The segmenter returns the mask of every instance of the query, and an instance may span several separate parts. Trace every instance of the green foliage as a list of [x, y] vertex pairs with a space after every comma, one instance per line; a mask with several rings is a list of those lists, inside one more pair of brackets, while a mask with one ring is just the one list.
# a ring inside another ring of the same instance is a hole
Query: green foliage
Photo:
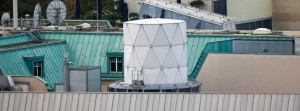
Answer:
[[191, 2], [190, 1], [190, 6], [197, 8], [200, 8], [206, 4], [202, 1], [200, 0], [196, 0]]
[[129, 14], [130, 21], [131, 20], [138, 20], [139, 16], [139, 14], [135, 12], [133, 12]]

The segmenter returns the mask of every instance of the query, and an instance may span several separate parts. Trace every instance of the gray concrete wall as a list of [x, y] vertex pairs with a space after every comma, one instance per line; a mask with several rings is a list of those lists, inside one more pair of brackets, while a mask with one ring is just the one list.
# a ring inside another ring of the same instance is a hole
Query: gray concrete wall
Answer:
[[0, 110], [3, 111], [299, 111], [300, 101], [300, 94], [247, 94], [225, 93], [185, 94], [179, 94], [151, 93], [141, 93], [139, 94], [129, 93], [63, 93], [0, 93]]
[[296, 55], [300, 55], [300, 38], [298, 37], [297, 37], [294, 39], [295, 43], [295, 53]]

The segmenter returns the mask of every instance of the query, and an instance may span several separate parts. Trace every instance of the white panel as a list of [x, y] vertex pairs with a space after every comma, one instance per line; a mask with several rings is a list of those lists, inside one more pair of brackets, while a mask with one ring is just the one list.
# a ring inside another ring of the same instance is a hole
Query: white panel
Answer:
[[181, 111], [183, 106], [182, 107], [183, 103], [183, 94], [177, 94], [176, 107], [176, 111]]
[[37, 105], [36, 103], [37, 109], [35, 110], [39, 111], [42, 111], [43, 106], [44, 94], [45, 93], [39, 93], [38, 96]]
[[21, 93], [21, 98], [20, 102], [19, 109], [18, 111], [25, 111], [26, 103], [28, 93]]
[[232, 96], [229, 94], [225, 94], [224, 101], [223, 111], [229, 111], [230, 97]]
[[137, 94], [131, 94], [130, 103], [129, 107], [130, 106], [129, 110], [130, 108], [130, 111], [134, 111], [135, 109], [136, 102], [136, 98]]
[[174, 36], [177, 26], [177, 24], [163, 24], [162, 26], [164, 30], [166, 33], [167, 37], [170, 42], [172, 42]]
[[183, 83], [184, 82], [183, 79], [181, 72], [182, 71], [178, 71], [176, 75], [174, 76], [176, 76], [175, 79], [174, 83]]
[[270, 111], [276, 111], [277, 103], [278, 95], [274, 95], [276, 94], [272, 95], [271, 102], [271, 106]]
[[118, 107], [117, 105], [118, 109], [119, 110], [123, 110], [125, 102], [124, 104], [125, 96], [125, 94], [119, 94]]
[[128, 66], [129, 60], [130, 62], [130, 57], [132, 53], [132, 47], [134, 46], [124, 46], [124, 66]]
[[139, 31], [138, 35], [134, 43], [135, 46], [150, 46], [150, 43], [146, 35], [144, 30], [141, 28]]
[[270, 94], [266, 94], [265, 99], [264, 111], [270, 111], [271, 103], [271, 99], [272, 99]]
[[153, 47], [152, 49], [154, 50], [155, 54], [156, 55], [159, 62], [161, 66], [163, 66], [166, 56], [167, 58], [167, 54], [168, 52], [170, 47], [168, 46], [162, 46], [160, 47]]
[[253, 94], [249, 94], [248, 96], [247, 105], [247, 111], [253, 111], [253, 108], [254, 96]]
[[150, 43], [152, 43], [158, 31], [160, 25], [142, 25], [142, 26], [144, 29], [146, 33], [146, 35]]
[[113, 100], [112, 107], [112, 111], [118, 111], [118, 105], [119, 101], [118, 103], [119, 99], [119, 94], [113, 94]]
[[[50, 93], [45, 93], [44, 98], [43, 107], [43, 111], [48, 111], [49, 100], [50, 98]], [[68, 111], [67, 109], [66, 111]]]
[[177, 46], [173, 46], [172, 49], [175, 55], [175, 56], [177, 63], [180, 63], [181, 59], [181, 56], [183, 52], [184, 46], [185, 45], [175, 45]]
[[283, 101], [284, 95], [278, 95], [277, 98], [276, 111], [282, 111]]
[[242, 94], [242, 98], [241, 103], [242, 101], [241, 106], [241, 111], [247, 111], [247, 104], [248, 98], [247, 94]]
[[235, 110], [236, 111], [241, 111], [242, 97], [242, 95], [241, 94], [237, 94], [236, 97]]
[[300, 111], [300, 106], [299, 108], [300, 104], [300, 95], [296, 95], [295, 99], [296, 97], [294, 105], [294, 111]]
[[186, 47], [185, 47], [182, 52], [181, 58], [180, 63], [179, 61], [180, 66], [187, 66], [187, 51]]
[[133, 45], [133, 42], [132, 42], [130, 33], [128, 27], [125, 28], [124, 26], [125, 29], [124, 34], [124, 45], [126, 46]]
[[201, 95], [203, 94], [195, 94], [194, 100], [195, 99], [193, 103], [189, 103], [192, 104], [193, 104], [193, 108], [194, 110], [192, 111], [199, 111], [200, 110], [200, 106], [201, 102], [200, 104], [201, 99]]
[[200, 111], [205, 111], [206, 104], [207, 98], [207, 94], [203, 94], [201, 95], [201, 99], [200, 104], [201, 102], [200, 107]]
[[142, 96], [141, 107], [140, 111], [146, 111], [147, 109], [148, 104], [149, 94], [143, 94]]
[[142, 70], [144, 71], [144, 80], [145, 84], [155, 84], [155, 83], [160, 71], [160, 69], [146, 69]]
[[259, 102], [258, 111], [264, 111], [265, 101], [266, 97], [265, 94], [260, 94], [259, 97]]
[[190, 111], [188, 110], [189, 96], [191, 95], [187, 94], [184, 94], [183, 96], [183, 100], [182, 103], [183, 101], [182, 106], [182, 111]]
[[101, 101], [102, 97], [101, 99], [102, 94], [97, 94], [96, 97], [95, 106], [94, 110], [95, 109], [94, 111], [100, 111]]
[[67, 96], [72, 94], [62, 93], [60, 105], [60, 109], [57, 111], [66, 111], [66, 109], [67, 105], [68, 105], [71, 103], [69, 102], [68, 101], [69, 104], [67, 104], [67, 97], [69, 97]]
[[[283, 111], [288, 111], [289, 99], [289, 95], [284, 95], [283, 97], [282, 110]], [[300, 107], [300, 106], [299, 105], [299, 107]]]
[[136, 94], [136, 99], [135, 103], [136, 101], [135, 106], [135, 111], [141, 111], [141, 106], [142, 98], [142, 94]]
[[211, 111], [212, 103], [212, 94], [207, 94], [206, 102], [205, 111]]
[[254, 96], [253, 105], [253, 110], [258, 111], [259, 105], [259, 99], [260, 95], [259, 94], [255, 94]]
[[[66, 109], [61, 111], [71, 111], [73, 99], [73, 94], [67, 94], [67, 96], [65, 108], [62, 109]], [[75, 94], [74, 93], [74, 95], [75, 95]], [[76, 99], [77, 99], [77, 98], [76, 97]], [[75, 100], [75, 99], [74, 98], [74, 100]], [[75, 106], [74, 105], [74, 107], [75, 107]]]
[[130, 24], [127, 25], [129, 30], [130, 36], [132, 41], [136, 41], [135, 40], [140, 29], [143, 29], [139, 27], [141, 26], [140, 25]]
[[[289, 102], [288, 111], [294, 111], [294, 107], [295, 103], [296, 95], [290, 95], [289, 100], [288, 104]], [[299, 105], [299, 107], [300, 107], [300, 106]]]
[[109, 95], [105, 94], [103, 94], [102, 93], [101, 98], [100, 111], [106, 111], [107, 101], [107, 96]]
[[96, 101], [96, 94], [91, 94], [90, 97], [89, 106], [88, 107], [88, 111], [95, 111]]
[[165, 107], [165, 111], [171, 111], [171, 106], [172, 98], [172, 94], [167, 94], [166, 97], [165, 103], [166, 103], [164, 107]]
[[50, 93], [49, 104], [48, 102], [49, 107], [48, 105], [48, 111], [54, 111], [54, 107], [56, 95], [55, 93]]
[[38, 97], [38, 93], [33, 93], [32, 96], [31, 107], [31, 111], [37, 111], [36, 108], [37, 110]]
[[125, 95], [124, 104], [123, 111], [130, 111], [130, 105], [129, 107], [130, 104], [131, 94], [127, 94]]
[[134, 48], [131, 54], [129, 62], [128, 67], [133, 67], [137, 68], [141, 67], [141, 66], [136, 53], [134, 50]]
[[170, 111], [175, 111], [176, 110], [177, 102], [178, 94], [171, 94], [171, 102]]
[[218, 94], [212, 94], [213, 98], [212, 96], [212, 102], [211, 111], [217, 111], [218, 106], [218, 102], [219, 96]]
[[106, 110], [104, 111], [112, 111], [113, 104], [112, 106], [113, 102], [113, 97], [114, 99], [113, 95], [115, 94], [110, 94], [112, 93], [106, 95], [108, 95], [107, 98], [108, 96], [106, 103], [107, 101], [106, 106]]
[[169, 67], [178, 67], [179, 65], [177, 62], [175, 55], [172, 49], [169, 49], [167, 56], [167, 57], [164, 62], [164, 66], [163, 64], [164, 68]]
[[193, 110], [194, 106], [195, 96], [197, 94], [189, 94], [188, 103], [187, 101], [188, 107], [187, 111], [193, 111], [194, 109]]
[[143, 64], [144, 69], [147, 69], [160, 68], [160, 65], [156, 56], [153, 50], [154, 49], [150, 49], [150, 50], [145, 61], [144, 66]]
[[2, 111], [2, 108], [4, 97], [3, 98], [4, 93], [0, 93], [0, 111]]
[[175, 45], [184, 44], [184, 42], [182, 38], [183, 38], [179, 27], [177, 27], [174, 37], [172, 43], [172, 45]]
[[166, 98], [166, 94], [160, 94], [159, 97], [160, 95], [159, 100], [159, 104], [158, 111], [164, 111], [165, 110]]
[[144, 64], [146, 58], [149, 52], [150, 48], [151, 47], [135, 47], [134, 50], [137, 55], [137, 56], [139, 60], [140, 64]]
[[77, 111], [79, 106], [79, 94], [78, 93], [74, 93], [72, 96], [71, 107], [70, 108], [71, 110], [69, 111]]
[[[225, 95], [223, 94], [219, 94], [218, 105], [218, 109], [215, 111], [223, 111], [224, 103]], [[246, 111], [245, 109], [244, 111]]]
[[60, 106], [60, 102], [63, 100], [61, 100], [62, 98], [62, 94], [60, 93], [56, 93], [55, 96], [56, 94], [55, 98], [54, 107], [54, 111], [59, 111]]
[[148, 103], [147, 107], [147, 111], [153, 111], [153, 106], [154, 98], [154, 94], [149, 94], [148, 101], [147, 105]]
[[152, 111], [158, 111], [159, 101], [159, 94], [154, 94], [153, 106]]
[[186, 32], [187, 34], [186, 28], [187, 30], [186, 25], [187, 27], [186, 23], [179, 23], [180, 28], [181, 32], [184, 42], [186, 42]]
[[154, 47], [159, 46], [170, 46], [170, 43], [168, 39], [167, 38], [166, 34], [162, 28], [160, 27], [155, 38], [153, 42], [153, 45]]
[[164, 75], [164, 71], [160, 71], [160, 72], [157, 78], [155, 83], [158, 84], [168, 84], [167, 78], [165, 74]]
[[[25, 111], [31, 111], [31, 105], [32, 97], [32, 93], [28, 93], [26, 101], [25, 105], [26, 103], [25, 109], [26, 107]], [[44, 104], [44, 108], [46, 106], [48, 106]], [[7, 110], [3, 110], [1, 111], [5, 111]], [[4, 104], [3, 106], [5, 107]], [[42, 110], [45, 111], [47, 110]], [[45, 101], [44, 102], [45, 104]], [[6, 106], [7, 106], [7, 105], [6, 104]]]
[[174, 83], [177, 72], [179, 72], [178, 68], [165, 68], [164, 71], [166, 77], [169, 84], [173, 84]]
[[90, 102], [89, 104], [90, 100], [90, 94], [85, 93], [84, 96], [83, 109], [83, 111], [88, 111], [88, 109]]
[[[13, 111], [19, 111], [20, 103], [21, 97], [21, 93], [16, 93], [15, 98], [15, 100], [13, 106], [13, 108], [14, 106]], [[0, 101], [2, 101], [1, 97], [1, 93], [0, 96]]]
[[188, 81], [187, 76], [187, 66], [183, 66], [185, 67], [180, 67], [180, 71], [182, 78], [183, 82], [187, 82]]
[[8, 110], [6, 111], [13, 111], [15, 98], [15, 93], [10, 93], [9, 99]]
[[236, 103], [236, 96], [238, 95], [234, 94], [231, 94], [230, 99], [229, 107], [229, 111], [234, 111]]
[[9, 93], [4, 93], [3, 96], [3, 101], [2, 99], [3, 103], [2, 101], [2, 107], [1, 108], [2, 110], [0, 111], [7, 111], [8, 109], [9, 97]]

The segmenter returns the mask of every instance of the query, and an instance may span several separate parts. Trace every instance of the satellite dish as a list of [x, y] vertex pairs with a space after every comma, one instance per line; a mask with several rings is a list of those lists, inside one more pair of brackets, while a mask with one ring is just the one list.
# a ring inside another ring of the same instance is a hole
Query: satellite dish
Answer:
[[8, 27], [10, 20], [10, 16], [8, 12], [7, 12], [3, 13], [3, 14], [1, 18], [1, 23], [4, 27]]
[[41, 7], [38, 3], [35, 7], [33, 16], [33, 20], [34, 28], [38, 28], [39, 24], [40, 26], [41, 20]]
[[48, 21], [53, 25], [56, 25], [57, 26], [65, 20], [66, 16], [66, 12], [67, 10], [65, 5], [62, 1], [58, 0], [55, 0], [51, 2], [50, 3], [47, 8], [46, 12]]

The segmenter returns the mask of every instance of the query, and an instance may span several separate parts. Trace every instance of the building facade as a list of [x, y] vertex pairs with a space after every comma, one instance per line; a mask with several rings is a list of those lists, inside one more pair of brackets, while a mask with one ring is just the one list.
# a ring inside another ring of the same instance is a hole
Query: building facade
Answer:
[[291, 0], [287, 2], [288, 1], [282, 0], [272, 0], [273, 4], [272, 8], [273, 8], [272, 12], [273, 16], [272, 22], [273, 24], [273, 28], [274, 30], [283, 31], [299, 31], [300, 29], [300, 12], [299, 7], [300, 1], [296, 0]]

